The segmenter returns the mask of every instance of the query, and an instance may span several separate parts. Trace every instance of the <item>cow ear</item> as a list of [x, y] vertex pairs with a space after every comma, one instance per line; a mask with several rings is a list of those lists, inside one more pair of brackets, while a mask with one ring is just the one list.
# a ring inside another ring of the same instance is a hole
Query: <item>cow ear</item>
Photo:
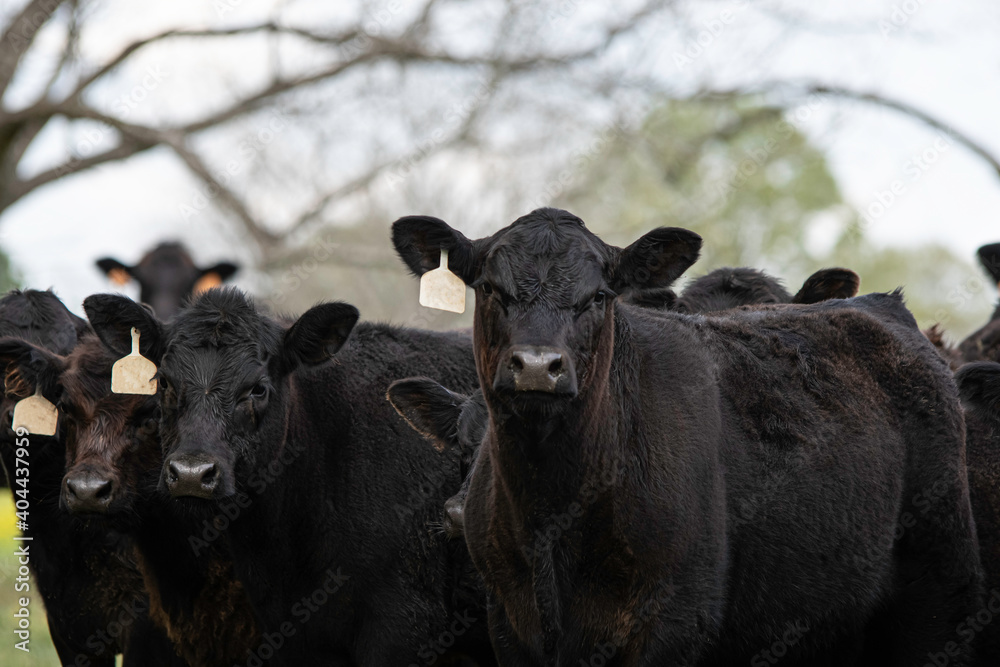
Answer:
[[440, 266], [440, 249], [447, 249], [449, 253], [448, 262], [450, 270], [457, 275], [468, 285], [476, 280], [476, 262], [474, 244], [460, 232], [454, 229], [440, 219], [428, 216], [405, 216], [392, 224], [392, 242], [401, 259], [416, 276], [420, 276], [427, 272]]
[[430, 378], [419, 377], [399, 380], [391, 384], [387, 393], [387, 398], [396, 410], [414, 430], [429, 439], [439, 452], [454, 446], [459, 446], [458, 426], [463, 407], [470, 399], [466, 396], [452, 392]]
[[792, 303], [801, 304], [812, 304], [831, 299], [842, 299], [851, 298], [857, 295], [860, 285], [860, 277], [854, 272], [848, 269], [840, 268], [831, 268], [817, 271], [806, 280], [800, 290], [792, 299]]
[[228, 262], [221, 262], [213, 266], [201, 270], [201, 275], [196, 282], [192, 291], [195, 296], [208, 289], [220, 286], [224, 282], [234, 275], [239, 269], [238, 265]]
[[133, 267], [128, 266], [113, 258], [108, 257], [97, 260], [96, 264], [115, 285], [122, 286], [126, 285], [131, 281], [133, 277], [132, 271]]
[[978, 257], [980, 262], [983, 267], [996, 282], [1000, 285], [1000, 243], [995, 243], [981, 246], [977, 252]]
[[327, 361], [343, 346], [360, 316], [355, 307], [345, 303], [333, 302], [318, 305], [305, 312], [284, 334], [282, 359], [285, 371], [289, 372], [301, 364], [314, 365]]
[[627, 289], [644, 289], [668, 287], [698, 259], [702, 242], [701, 236], [688, 230], [677, 228], [658, 228], [646, 234], [621, 251], [612, 271], [609, 282], [613, 290], [621, 292]]
[[42, 393], [52, 396], [60, 375], [66, 366], [65, 359], [51, 352], [22, 339], [9, 337], [0, 339], [0, 368], [3, 374], [5, 396], [21, 399], [31, 395], [41, 386]]
[[955, 374], [955, 379], [958, 386], [962, 402], [970, 409], [980, 409], [1000, 412], [1000, 364], [992, 362], [976, 362], [963, 365]]
[[87, 297], [84, 301], [84, 308], [93, 329], [104, 345], [115, 354], [122, 356], [128, 355], [132, 348], [131, 331], [133, 327], [138, 329], [140, 334], [139, 353], [159, 365], [163, 352], [163, 326], [147, 306], [139, 304], [124, 296], [111, 294], [100, 294]]

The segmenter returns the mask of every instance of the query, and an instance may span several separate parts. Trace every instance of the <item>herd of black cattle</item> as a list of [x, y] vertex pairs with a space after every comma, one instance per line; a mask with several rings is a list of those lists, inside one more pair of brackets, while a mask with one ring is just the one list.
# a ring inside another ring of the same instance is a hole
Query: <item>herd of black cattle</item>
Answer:
[[[520, 666], [851, 665], [908, 667], [1000, 664], [1000, 363], [1000, 314], [955, 349], [936, 330], [922, 334], [899, 292], [858, 296], [859, 276], [846, 269], [820, 270], [793, 297], [774, 279], [753, 269], [720, 269], [691, 282], [679, 296], [669, 287], [700, 255], [701, 238], [681, 228], [657, 228], [623, 249], [605, 244], [567, 211], [540, 208], [487, 238], [471, 241], [439, 219], [412, 215], [394, 223], [391, 242], [414, 275], [437, 268], [444, 249], [452, 271], [476, 292], [473, 330], [442, 333], [364, 322], [347, 303], [323, 303], [294, 318], [271, 317], [235, 288], [200, 289], [234, 273], [231, 263], [199, 270], [179, 245], [163, 245], [132, 267], [107, 259], [98, 264], [116, 279], [139, 281], [146, 307], [119, 295], [100, 294], [83, 301], [89, 323], [73, 315], [51, 292], [14, 291], [0, 299], [0, 356], [5, 386], [2, 458], [13, 492], [29, 499], [30, 564], [63, 665], [111, 666], [119, 653], [127, 665], [192, 667], [486, 665]], [[112, 364], [130, 352], [134, 327], [142, 354], [158, 366], [153, 395], [112, 393]], [[59, 408], [56, 435], [19, 437], [11, 429], [11, 410], [36, 390]], [[1000, 244], [980, 249], [980, 259], [994, 281], [1000, 281]], [[30, 462], [28, 484], [14, 470]]]

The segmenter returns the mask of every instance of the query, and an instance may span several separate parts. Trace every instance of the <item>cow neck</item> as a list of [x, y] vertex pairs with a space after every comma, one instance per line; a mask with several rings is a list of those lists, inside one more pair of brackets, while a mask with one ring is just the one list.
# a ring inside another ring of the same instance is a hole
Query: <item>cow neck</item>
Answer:
[[621, 316], [608, 314], [615, 319], [608, 323], [593, 359], [602, 361], [590, 369], [590, 376], [582, 382], [579, 394], [559, 417], [505, 415], [491, 406], [488, 442], [492, 459], [509, 502], [517, 508], [517, 514], [526, 518], [536, 513], [546, 517], [586, 498], [588, 505], [609, 497], [627, 459], [627, 415], [623, 405], [628, 383], [619, 370], [633, 356], [628, 326]]

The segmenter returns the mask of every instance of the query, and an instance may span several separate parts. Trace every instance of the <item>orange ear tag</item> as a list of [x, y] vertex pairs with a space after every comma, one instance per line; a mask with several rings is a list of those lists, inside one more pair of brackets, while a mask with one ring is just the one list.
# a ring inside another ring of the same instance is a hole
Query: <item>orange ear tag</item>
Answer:
[[448, 269], [448, 250], [440, 249], [440, 267], [427, 272], [421, 276], [419, 302], [422, 306], [457, 313], [463, 313], [465, 309], [466, 293], [466, 286], [463, 280]]
[[131, 280], [131, 278], [127, 271], [121, 268], [114, 268], [109, 271], [108, 274], [109, 279], [115, 284], [119, 286], [126, 286]]
[[14, 407], [12, 421], [12, 427], [15, 432], [20, 428], [26, 429], [28, 433], [49, 436], [55, 435], [58, 418], [58, 409], [41, 394], [40, 387], [36, 387], [35, 394], [19, 401]]
[[214, 272], [209, 272], [198, 279], [192, 290], [194, 295], [198, 295], [207, 290], [222, 285], [222, 280], [219, 274]]
[[139, 350], [140, 333], [134, 326], [131, 330], [132, 344], [132, 350], [130, 354], [118, 360], [112, 368], [112, 392], [122, 394], [130, 394], [151, 395], [157, 392], [157, 382], [154, 378], [157, 371], [156, 365], [148, 359], [140, 355]]

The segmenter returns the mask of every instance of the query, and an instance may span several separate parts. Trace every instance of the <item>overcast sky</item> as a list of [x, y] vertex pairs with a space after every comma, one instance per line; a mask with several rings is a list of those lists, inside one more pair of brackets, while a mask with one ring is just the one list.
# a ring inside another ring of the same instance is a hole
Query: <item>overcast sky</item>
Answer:
[[[1000, 154], [1000, 6], [988, 0], [959, 2], [845, 0], [838, 2], [787, 2], [781, 13], [823, 16], [822, 29], [789, 31], [786, 15], [779, 21], [740, 2], [704, 2], [694, 17], [708, 25], [728, 11], [725, 26], [690, 66], [679, 67], [674, 56], [691, 43], [673, 35], [652, 46], [656, 72], [662, 79], [693, 87], [704, 81], [743, 83], [783, 79], [819, 81], [880, 93], [921, 107]], [[107, 166], [39, 190], [5, 213], [0, 224], [0, 243], [30, 287], [54, 287], [76, 311], [85, 295], [110, 288], [92, 262], [108, 254], [133, 263], [146, 248], [163, 239], [183, 239], [201, 263], [245, 255], [237, 240], [228, 237], [212, 211], [185, 222], [178, 213], [178, 204], [191, 198], [196, 183], [167, 151], [152, 151], [123, 163]], [[941, 241], [968, 258], [980, 244], [1000, 240], [1000, 177], [964, 147], [895, 112], [859, 103], [825, 101], [801, 124], [827, 152], [846, 199], [861, 211], [873, 211], [870, 234], [879, 244], [892, 245]], [[175, 25], [198, 26], [250, 23], [265, 15], [269, 3], [234, 0], [235, 10], [220, 19], [210, 2], [139, 3], [109, 0], [98, 5], [83, 48], [94, 54], [113, 54], [126, 40]], [[175, 100], [196, 100], [218, 81], [199, 77], [215, 63], [187, 63], [183, 51], [162, 52], [161, 91]], [[58, 151], [68, 138], [55, 127], [31, 158], [44, 163], [46, 150]], [[224, 68], [250, 55], [229, 51]], [[157, 105], [146, 105], [135, 113], [158, 114]], [[123, 95], [136, 85], [118, 80]]]

